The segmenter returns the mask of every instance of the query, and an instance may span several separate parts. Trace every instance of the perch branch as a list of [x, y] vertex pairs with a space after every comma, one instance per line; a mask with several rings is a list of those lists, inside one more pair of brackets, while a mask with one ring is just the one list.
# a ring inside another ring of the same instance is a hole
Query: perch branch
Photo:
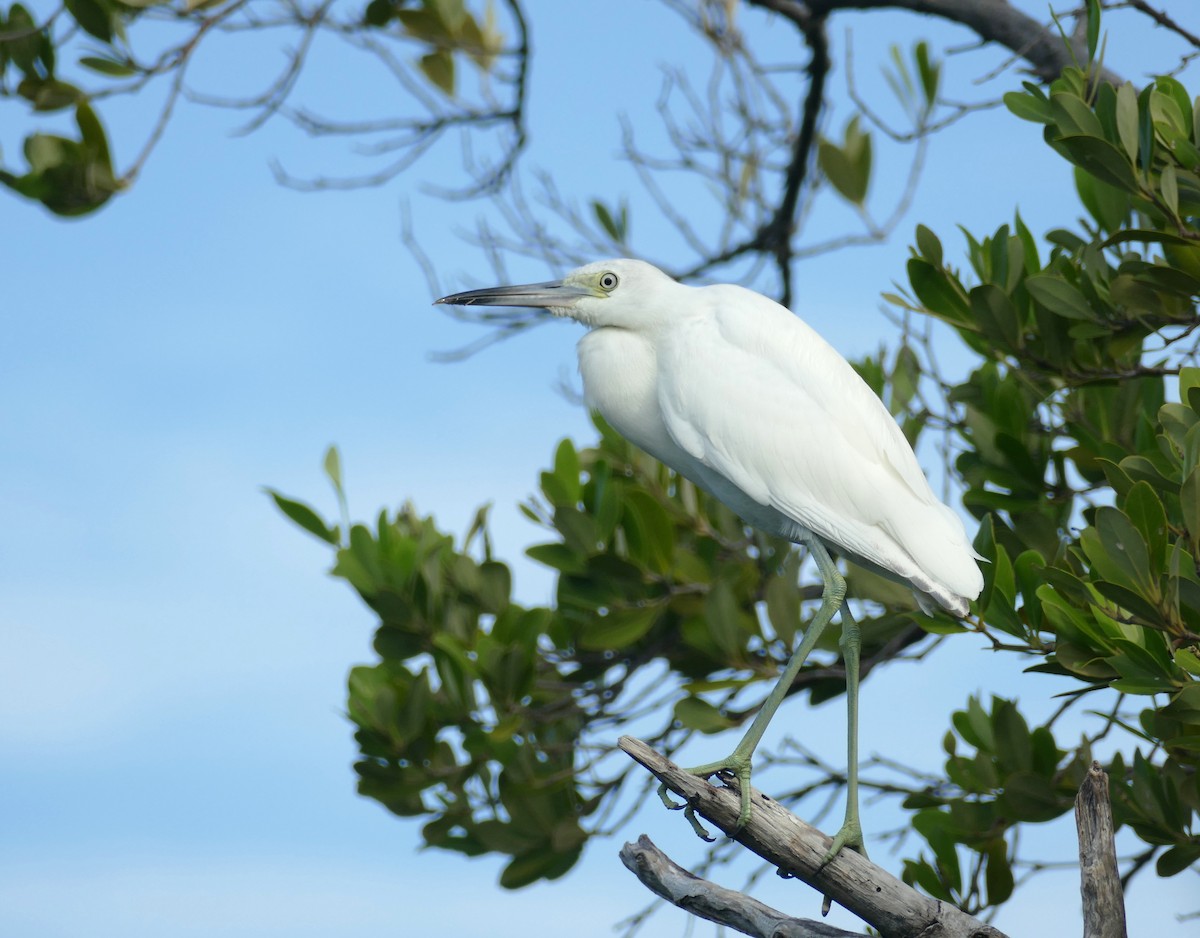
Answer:
[[886, 936], [923, 936], [945, 938], [1003, 938], [1003, 933], [946, 903], [924, 896], [855, 852], [845, 850], [825, 865], [822, 861], [832, 839], [795, 817], [777, 802], [753, 790], [751, 820], [738, 832], [735, 827], [739, 811], [739, 798], [736, 788], [715, 786], [683, 770], [635, 738], [624, 736], [619, 741], [619, 747], [687, 802], [688, 806], [734, 839], [778, 868], [780, 875], [798, 878], [855, 914]]

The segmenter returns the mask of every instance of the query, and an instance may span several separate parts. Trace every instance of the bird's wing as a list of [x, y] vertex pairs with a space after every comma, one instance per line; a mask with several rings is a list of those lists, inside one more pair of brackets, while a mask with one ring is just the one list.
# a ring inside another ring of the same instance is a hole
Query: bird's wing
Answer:
[[935, 497], [905, 437], [880, 400], [831, 346], [792, 313], [756, 293], [725, 285], [697, 290], [698, 309], [672, 329], [659, 348], [658, 398], [665, 425], [673, 440], [696, 460], [728, 479], [759, 504], [768, 505], [832, 543], [910, 580], [914, 567], [942, 580], [936, 564], [953, 549], [969, 551], [960, 519]]

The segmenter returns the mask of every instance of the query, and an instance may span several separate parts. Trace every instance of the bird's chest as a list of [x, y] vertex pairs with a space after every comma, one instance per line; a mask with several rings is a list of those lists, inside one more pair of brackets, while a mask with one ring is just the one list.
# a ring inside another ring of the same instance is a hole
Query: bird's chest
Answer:
[[623, 436], [640, 447], [656, 455], [667, 435], [661, 416], [657, 395], [658, 364], [653, 346], [644, 338], [628, 330], [607, 327], [591, 330], [578, 344], [579, 365], [587, 403]]

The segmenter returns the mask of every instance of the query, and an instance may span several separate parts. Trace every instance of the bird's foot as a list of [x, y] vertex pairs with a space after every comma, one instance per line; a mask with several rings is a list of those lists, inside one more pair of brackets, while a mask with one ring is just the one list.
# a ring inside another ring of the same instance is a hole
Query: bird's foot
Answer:
[[865, 858], [867, 857], [861, 826], [857, 815], [848, 815], [839, 831], [835, 835], [830, 847], [822, 858], [820, 866], [823, 868], [837, 856], [843, 848], [850, 848]]
[[[721, 760], [696, 767], [684, 769], [688, 773], [706, 779], [714, 775], [727, 774], [737, 779], [740, 802], [739, 814], [735, 824], [734, 833], [739, 831], [749, 822], [751, 811], [750, 794], [751, 760], [735, 754]], [[694, 809], [689, 805], [676, 803], [670, 799], [666, 785], [660, 785], [658, 789], [659, 797], [668, 808], [675, 810], [683, 809], [696, 834], [707, 841], [713, 839], [696, 819]]]
[[[856, 813], [852, 814], [848, 813], [843, 825], [835, 835], [830, 847], [821, 860], [819, 871], [836, 858], [843, 848], [848, 848], [855, 851], [866, 859], [867, 855], [860, 823]], [[832, 907], [833, 899], [828, 895], [824, 895], [821, 913], [823, 917], [827, 916]]]

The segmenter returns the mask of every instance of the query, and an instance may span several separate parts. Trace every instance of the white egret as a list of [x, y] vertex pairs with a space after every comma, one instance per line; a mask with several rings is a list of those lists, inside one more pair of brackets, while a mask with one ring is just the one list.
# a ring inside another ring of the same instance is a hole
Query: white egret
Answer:
[[730, 770], [739, 780], [741, 806], [738, 827], [749, 821], [751, 755], [825, 626], [841, 609], [842, 649], [847, 675], [849, 761], [846, 817], [827, 858], [846, 845], [863, 850], [857, 791], [857, 715], [860, 632], [844, 603], [845, 583], [825, 545], [859, 565], [910, 587], [926, 612], [936, 604], [960, 616], [981, 591], [983, 579], [960, 517], [934, 495], [908, 442], [883, 404], [841, 355], [792, 312], [764, 296], [737, 285], [685, 286], [645, 262], [621, 258], [587, 265], [554, 282], [474, 290], [444, 297], [436, 303], [542, 308], [578, 321], [590, 329], [577, 346], [586, 402], [624, 437], [724, 502], [750, 525], [805, 546], [816, 562], [823, 582], [822, 605], [743, 739], [727, 758], [689, 770], [704, 777]]

